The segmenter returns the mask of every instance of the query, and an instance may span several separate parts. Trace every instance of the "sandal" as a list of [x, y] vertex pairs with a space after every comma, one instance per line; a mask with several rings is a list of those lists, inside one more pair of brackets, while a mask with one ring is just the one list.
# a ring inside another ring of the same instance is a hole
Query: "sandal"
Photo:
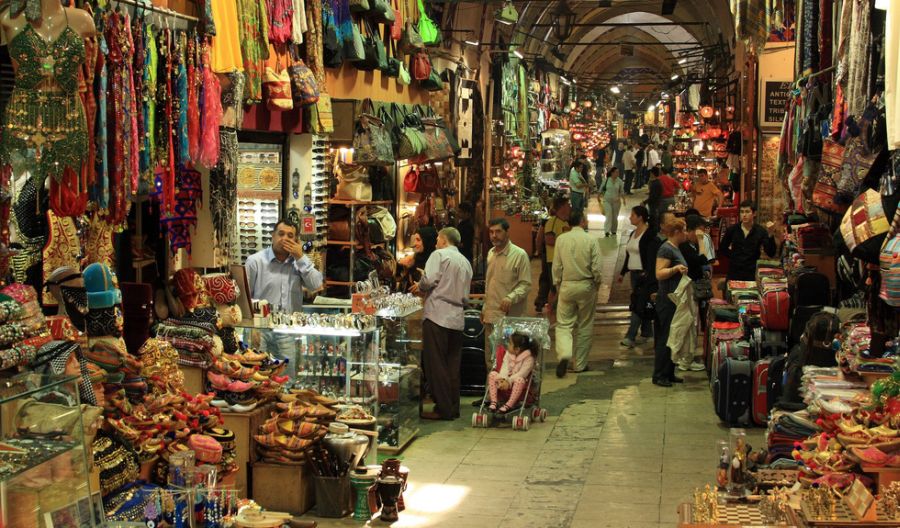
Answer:
[[503, 414], [508, 413], [511, 409], [510, 407], [505, 404], [499, 408], [498, 407], [497, 412]]
[[497, 403], [495, 402], [491, 402], [488, 407], [488, 410], [492, 412], [496, 412], [497, 410]]

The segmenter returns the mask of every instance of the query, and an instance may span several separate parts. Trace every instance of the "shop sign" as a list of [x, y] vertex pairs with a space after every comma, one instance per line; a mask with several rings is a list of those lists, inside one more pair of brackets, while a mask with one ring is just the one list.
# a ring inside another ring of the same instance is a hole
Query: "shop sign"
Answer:
[[766, 81], [764, 91], [763, 125], [776, 125], [780, 126], [783, 121], [792, 90], [792, 83], [779, 81]]

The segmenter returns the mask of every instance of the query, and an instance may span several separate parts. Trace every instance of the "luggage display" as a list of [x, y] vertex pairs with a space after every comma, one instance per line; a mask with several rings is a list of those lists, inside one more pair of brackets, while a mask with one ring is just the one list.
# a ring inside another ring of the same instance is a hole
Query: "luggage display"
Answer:
[[750, 346], [748, 342], [744, 341], [730, 340], [732, 341], [719, 341], [713, 351], [709, 367], [710, 369], [710, 381], [711, 387], [714, 387], [720, 370], [727, 359], [735, 359], [746, 360], [749, 358]]
[[772, 360], [771, 358], [764, 358], [756, 362], [753, 368], [752, 391], [752, 398], [751, 402], [752, 414], [752, 419], [755, 424], [761, 426], [766, 426], [770, 409], [768, 399], [768, 382], [769, 370]]
[[788, 357], [786, 353], [770, 359], [767, 377], [767, 407], [770, 412], [781, 397], [783, 388], [785, 369]]
[[763, 328], [754, 328], [751, 343], [751, 359], [759, 359], [776, 356], [786, 353], [788, 349], [785, 332], [774, 331]]
[[751, 425], [751, 411], [753, 363], [747, 360], [727, 358], [719, 370], [718, 375], [713, 387], [713, 399], [716, 413], [722, 421], [730, 425]]
[[795, 285], [793, 291], [792, 299], [794, 306], [824, 306], [830, 304], [830, 292], [831, 286], [827, 276], [818, 272], [806, 272], [797, 276]]
[[487, 374], [485, 359], [485, 342], [484, 327], [480, 318], [481, 314], [479, 310], [466, 310], [464, 314], [464, 325], [460, 365], [460, 393], [464, 395], [480, 395], [484, 393]]
[[790, 298], [787, 290], [774, 290], [766, 292], [763, 296], [761, 319], [763, 327], [770, 330], [788, 330], [790, 323]]

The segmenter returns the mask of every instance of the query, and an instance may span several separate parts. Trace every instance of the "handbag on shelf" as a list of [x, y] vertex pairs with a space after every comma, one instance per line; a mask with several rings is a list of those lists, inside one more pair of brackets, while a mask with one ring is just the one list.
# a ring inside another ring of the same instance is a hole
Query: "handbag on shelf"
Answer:
[[372, 188], [369, 182], [367, 167], [355, 165], [351, 165], [340, 162], [338, 164], [338, 176], [339, 180], [336, 189], [335, 198], [347, 200], [362, 201], [371, 201], [372, 197]]
[[352, 144], [354, 149], [353, 160], [356, 165], [389, 165], [395, 163], [390, 135], [381, 119], [369, 112], [373, 110], [371, 100], [367, 99], [363, 102], [362, 111], [358, 118]]

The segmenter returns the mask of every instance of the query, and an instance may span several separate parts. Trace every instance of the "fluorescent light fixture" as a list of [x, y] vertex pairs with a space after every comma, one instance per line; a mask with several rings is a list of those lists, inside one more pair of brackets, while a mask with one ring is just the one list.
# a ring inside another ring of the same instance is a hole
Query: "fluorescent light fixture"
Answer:
[[890, 0], [876, 0], [875, 3], [875, 8], [881, 10], [887, 10], [890, 2]]
[[678, 61], [678, 64], [685, 64], [687, 61], [687, 59], [685, 58], [683, 58]]
[[573, 78], [571, 81], [573, 84], [577, 84], [577, 80]]
[[479, 46], [479, 41], [467, 40], [465, 40], [464, 43], [471, 46]]
[[514, 55], [520, 59], [524, 59], [524, 55], [517, 49], [512, 51], [513, 55]]
[[513, 22], [506, 20], [498, 18], [494, 19], [499, 23], [506, 25], [513, 25]]
[[677, 80], [679, 78], [679, 74], [676, 73], [671, 76], [671, 80]]
[[611, 92], [615, 94], [619, 94], [620, 92], [620, 88], [617, 86], [612, 86], [610, 89]]

